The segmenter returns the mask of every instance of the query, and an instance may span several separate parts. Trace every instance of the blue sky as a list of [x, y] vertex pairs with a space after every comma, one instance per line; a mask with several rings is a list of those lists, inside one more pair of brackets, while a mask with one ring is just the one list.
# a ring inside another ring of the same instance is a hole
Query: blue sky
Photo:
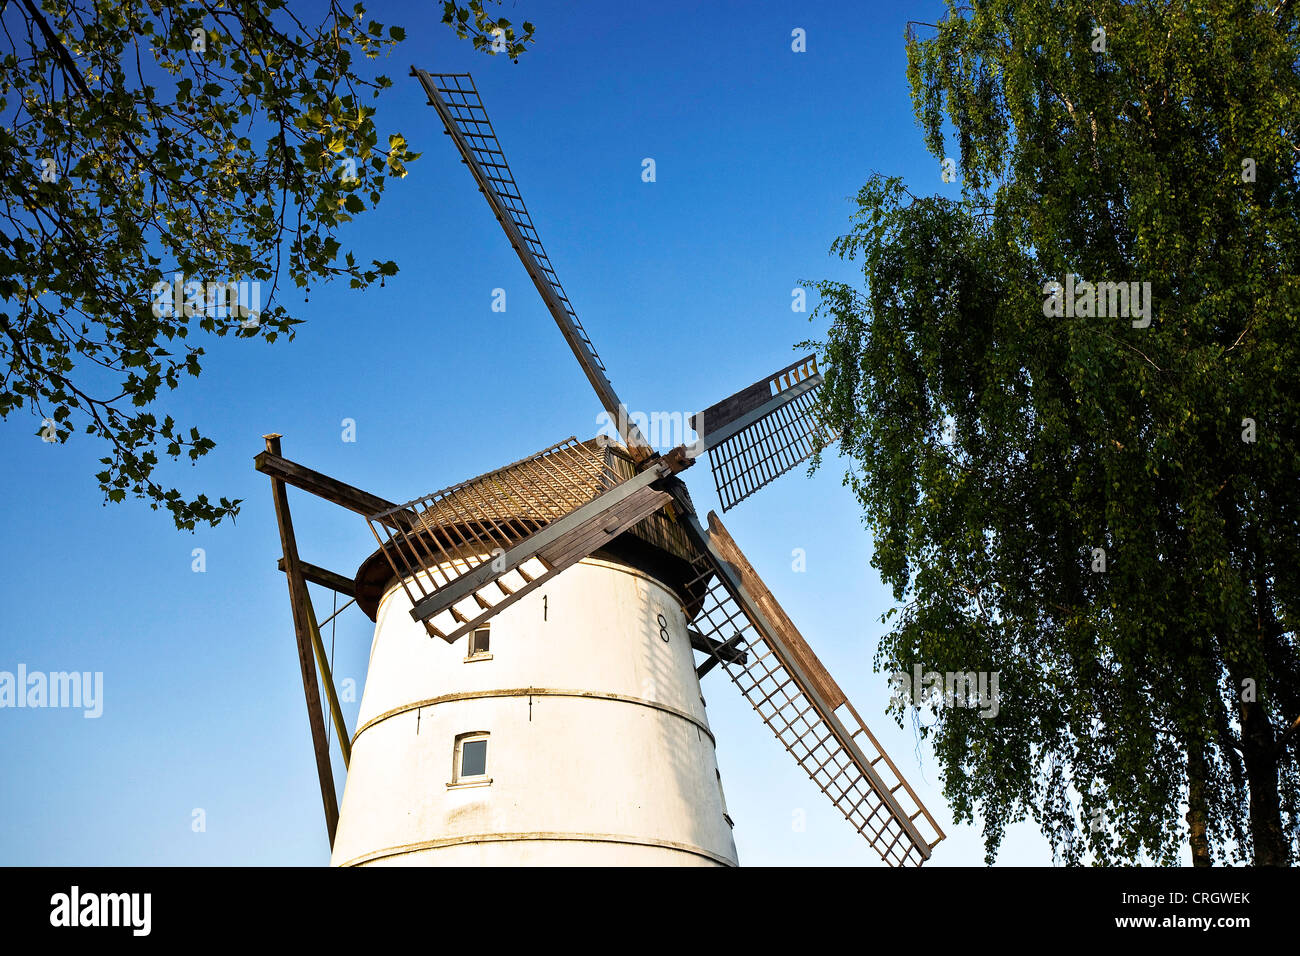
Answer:
[[[396, 85], [380, 101], [380, 128], [401, 131], [423, 158], [340, 238], [361, 260], [395, 258], [402, 271], [382, 288], [317, 287], [296, 314], [307, 320], [293, 342], [213, 340], [204, 373], [164, 399], [177, 421], [199, 424], [218, 445], [197, 467], [177, 466], [166, 474], [184, 490], [245, 499], [236, 523], [184, 534], [140, 502], [103, 507], [92, 476], [101, 450], [82, 435], [59, 447], [33, 437], [39, 422], [17, 414], [2, 424], [4, 520], [0, 670], [104, 672], [104, 716], [90, 721], [74, 710], [0, 710], [0, 864], [326, 864], [327, 846], [268, 481], [251, 467], [266, 432], [281, 432], [286, 456], [393, 500], [405, 500], [513, 460], [569, 436], [597, 433], [599, 404], [408, 69], [473, 73], [551, 258], [620, 395], [633, 410], [695, 411], [796, 359], [792, 344], [822, 331], [791, 310], [791, 290], [806, 279], [856, 277], [826, 249], [847, 227], [851, 198], [873, 170], [905, 176], [913, 191], [957, 193], [922, 146], [906, 90], [903, 25], [941, 15], [941, 3], [729, 3], [575, 4], [521, 0], [502, 13], [536, 23], [538, 41], [517, 64], [475, 53], [438, 22], [440, 3], [374, 5], [374, 18], [406, 27], [407, 38], [384, 68]], [[842, 478], [845, 463], [831, 455], [819, 475], [790, 474], [726, 516], [727, 527], [948, 832], [934, 865], [982, 864], [978, 829], [952, 826], [931, 753], [883, 714], [890, 688], [871, 666], [890, 596], [869, 565], [871, 542]], [[875, 865], [880, 861], [792, 762], [718, 670], [704, 683], [741, 864]], [[290, 490], [302, 558], [350, 575], [375, 545], [363, 519]], [[335, 676], [362, 684], [373, 625], [352, 609], [337, 622]], [[1010, 828], [999, 863], [1050, 864], [1051, 852], [1030, 824]], [[705, 465], [687, 476], [700, 513], [718, 507]], [[491, 312], [492, 289], [506, 289], [507, 312]], [[807, 52], [791, 51], [793, 29], [806, 30]], [[643, 158], [656, 160], [656, 182], [641, 181]], [[807, 552], [807, 572], [791, 570], [794, 548]], [[329, 614], [330, 592], [315, 591], [319, 618]], [[356, 442], [342, 441], [344, 418], [356, 421]], [[206, 572], [192, 571], [194, 548], [205, 549]], [[205, 811], [206, 831], [192, 831], [194, 809]], [[798, 809], [807, 811], [806, 830], [791, 826]], [[352, 727], [357, 703], [343, 705]]]

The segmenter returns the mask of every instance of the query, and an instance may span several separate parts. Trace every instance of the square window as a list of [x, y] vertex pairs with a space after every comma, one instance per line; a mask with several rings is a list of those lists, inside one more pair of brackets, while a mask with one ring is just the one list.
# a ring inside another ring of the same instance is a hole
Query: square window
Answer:
[[489, 653], [490, 649], [490, 640], [489, 642], [490, 630], [488, 627], [481, 627], [476, 629], [471, 633], [469, 645], [469, 652], [470, 656], [474, 656]]
[[486, 777], [487, 738], [485, 734], [472, 737], [466, 737], [459, 740], [456, 782], [462, 782], [468, 779]]

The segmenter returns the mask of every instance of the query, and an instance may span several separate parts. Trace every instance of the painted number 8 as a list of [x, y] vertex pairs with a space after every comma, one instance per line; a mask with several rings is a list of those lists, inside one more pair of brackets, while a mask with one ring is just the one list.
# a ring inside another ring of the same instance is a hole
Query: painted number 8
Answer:
[[667, 622], [663, 614], [659, 614], [657, 618], [660, 630], [660, 638], [667, 644], [670, 640], [670, 635], [668, 631]]

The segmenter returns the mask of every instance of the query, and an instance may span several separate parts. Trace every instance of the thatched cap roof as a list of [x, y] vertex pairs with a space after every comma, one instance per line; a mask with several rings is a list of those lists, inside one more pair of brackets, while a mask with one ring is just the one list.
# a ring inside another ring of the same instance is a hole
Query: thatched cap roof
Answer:
[[[397, 507], [419, 517], [421, 529], [415, 546], [399, 539], [387, 544], [388, 549], [401, 549], [406, 564], [429, 564], [434, 557], [488, 553], [482, 529], [490, 529], [493, 540], [510, 546], [589, 501], [608, 488], [635, 474], [635, 462], [622, 445], [601, 435], [582, 443], [572, 439], [516, 462]], [[695, 551], [680, 525], [662, 510], [641, 521], [598, 552], [599, 556], [635, 566], [684, 594], [684, 588]], [[355, 579], [357, 605], [374, 621], [380, 600], [397, 578], [382, 548], [373, 553], [361, 564]]]

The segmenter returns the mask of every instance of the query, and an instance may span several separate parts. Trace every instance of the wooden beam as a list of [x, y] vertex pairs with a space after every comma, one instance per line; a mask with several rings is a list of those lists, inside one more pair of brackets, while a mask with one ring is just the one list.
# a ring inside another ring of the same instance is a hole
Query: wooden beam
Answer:
[[[355, 582], [338, 573], [314, 565], [300, 560], [299, 565], [302, 574], [306, 581], [325, 587], [351, 598], [355, 598]], [[283, 557], [277, 561], [277, 568], [281, 571], [286, 571], [286, 563]]]
[[[301, 673], [330, 845], [333, 849], [338, 820], [338, 805], [330, 762], [314, 662], [308, 610], [310, 600], [300, 565], [284, 481], [273, 476], [271, 482], [275, 509], [288, 581]], [[280, 435], [266, 435], [267, 458], [280, 462]]]
[[306, 609], [311, 631], [311, 635], [317, 661], [320, 668], [330, 705], [331, 714], [338, 739], [345, 770], [349, 768], [351, 753], [350, 741], [338, 699], [330, 667], [314, 612], [314, 608], [309, 595]]
[[[268, 439], [268, 450], [256, 456], [255, 461], [256, 470], [272, 478], [291, 485], [366, 517], [393, 510], [397, 506], [388, 501], [282, 457], [276, 452], [271, 451], [271, 439]], [[275, 447], [280, 447], [277, 440]]]
[[744, 664], [747, 660], [747, 654], [737, 646], [743, 637], [739, 632], [733, 637], [725, 642], [719, 642], [706, 637], [692, 628], [688, 628], [688, 634], [692, 648], [711, 655], [697, 669], [697, 678], [701, 679], [721, 661]]

